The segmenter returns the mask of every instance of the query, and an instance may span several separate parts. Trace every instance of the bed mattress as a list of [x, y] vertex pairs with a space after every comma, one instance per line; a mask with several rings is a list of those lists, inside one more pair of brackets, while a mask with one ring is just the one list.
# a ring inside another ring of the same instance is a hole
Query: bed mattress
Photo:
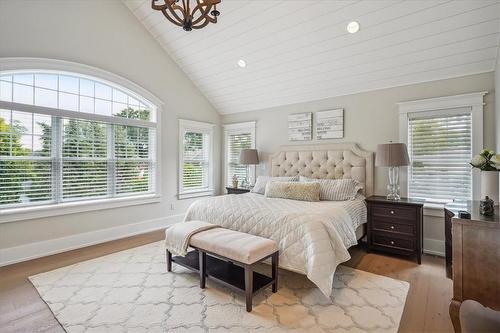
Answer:
[[271, 239], [277, 242], [280, 250], [280, 267], [306, 275], [311, 281], [315, 283], [326, 296], [331, 296], [333, 277], [337, 266], [341, 263], [350, 259], [347, 249], [357, 243], [356, 229], [365, 222], [367, 213], [364, 201], [364, 197], [360, 196], [353, 200], [345, 201], [329, 201], [311, 202], [274, 198], [267, 198], [263, 195], [252, 193], [218, 196], [198, 200], [191, 205], [186, 214], [185, 221], [200, 220], [216, 224], [226, 228], [260, 236]]

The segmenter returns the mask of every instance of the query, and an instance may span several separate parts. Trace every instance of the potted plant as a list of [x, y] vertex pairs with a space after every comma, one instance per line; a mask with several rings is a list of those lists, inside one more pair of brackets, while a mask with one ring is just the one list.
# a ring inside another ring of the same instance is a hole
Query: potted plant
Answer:
[[474, 156], [470, 163], [472, 167], [477, 168], [481, 170], [481, 199], [483, 199], [487, 196], [491, 198], [495, 203], [499, 203], [499, 181], [500, 159], [500, 154], [495, 155], [495, 151], [485, 149], [478, 155]]

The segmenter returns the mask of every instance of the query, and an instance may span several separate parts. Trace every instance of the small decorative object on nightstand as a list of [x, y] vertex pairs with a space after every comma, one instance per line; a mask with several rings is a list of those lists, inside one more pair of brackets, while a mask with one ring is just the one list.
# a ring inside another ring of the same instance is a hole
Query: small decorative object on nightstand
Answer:
[[233, 174], [232, 180], [232, 184], [233, 188], [237, 188], [238, 186], [238, 178], [236, 174], [234, 176]]
[[240, 188], [230, 187], [226, 187], [227, 194], [241, 194], [250, 192], [250, 189], [248, 188]]
[[421, 264], [422, 243], [423, 201], [403, 198], [397, 201], [391, 200], [381, 196], [373, 196], [366, 199], [368, 209], [367, 240], [368, 251], [375, 250], [395, 254], [412, 256], [416, 257], [418, 264]]
[[487, 196], [485, 198], [480, 201], [480, 214], [486, 216], [492, 216], [494, 215], [495, 207], [494, 209], [495, 203], [495, 202]]

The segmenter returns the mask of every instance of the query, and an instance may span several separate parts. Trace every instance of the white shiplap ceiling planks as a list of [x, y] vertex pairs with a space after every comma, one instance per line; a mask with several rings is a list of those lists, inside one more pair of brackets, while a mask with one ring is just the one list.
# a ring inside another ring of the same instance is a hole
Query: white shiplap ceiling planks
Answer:
[[[424, 1], [367, 0], [363, 1], [267, 0], [223, 0], [219, 8], [221, 14], [217, 24], [210, 24], [203, 29], [186, 32], [166, 20], [160, 12], [151, 10], [151, 0], [125, 0], [126, 5], [220, 112], [224, 114], [267, 108], [384, 88], [490, 71], [494, 70], [499, 38], [499, 1], [490, 0], [448, 1], [444, 0]], [[360, 23], [361, 29], [357, 34], [348, 34], [345, 26], [354, 19]], [[249, 66], [243, 69], [237, 66], [238, 59], [244, 59]]]

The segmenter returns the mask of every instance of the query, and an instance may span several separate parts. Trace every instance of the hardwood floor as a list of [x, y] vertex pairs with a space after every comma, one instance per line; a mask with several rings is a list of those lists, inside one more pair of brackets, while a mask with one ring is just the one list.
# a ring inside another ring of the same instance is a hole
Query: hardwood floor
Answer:
[[[165, 236], [163, 232], [160, 231], [106, 243], [0, 268], [0, 332], [64, 332], [35, 289], [27, 279], [28, 276], [137, 246], [160, 240]], [[407, 259], [371, 253], [367, 254], [363, 248], [355, 247], [350, 250], [353, 259], [344, 264], [358, 269], [410, 282], [411, 286], [401, 323], [399, 332], [454, 332], [448, 314], [448, 306], [452, 293], [452, 282], [445, 277], [444, 258], [423, 255], [421, 266]], [[500, 332], [500, 313], [486, 309], [474, 302], [466, 302], [463, 307], [462, 320], [465, 332]]]

